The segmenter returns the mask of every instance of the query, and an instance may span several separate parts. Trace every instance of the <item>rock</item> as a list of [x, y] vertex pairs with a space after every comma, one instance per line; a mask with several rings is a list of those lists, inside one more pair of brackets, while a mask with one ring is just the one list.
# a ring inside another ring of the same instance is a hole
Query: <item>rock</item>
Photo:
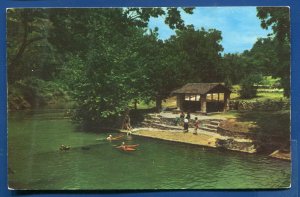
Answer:
[[269, 155], [269, 156], [273, 158], [287, 160], [287, 161], [291, 161], [291, 156], [290, 152], [284, 152], [280, 150], [277, 150], [275, 151]]
[[250, 153], [256, 153], [257, 151], [255, 147], [255, 146], [252, 141], [238, 141], [233, 138], [229, 138], [227, 139], [217, 139], [216, 142], [216, 147], [236, 151]]

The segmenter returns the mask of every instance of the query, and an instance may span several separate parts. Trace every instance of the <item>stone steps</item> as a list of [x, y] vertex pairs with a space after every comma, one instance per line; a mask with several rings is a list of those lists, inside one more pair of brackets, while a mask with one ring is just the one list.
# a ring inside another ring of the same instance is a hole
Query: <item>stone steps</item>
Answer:
[[213, 125], [217, 125], [218, 126], [222, 120], [213, 120], [209, 122], [211, 123], [209, 124]]
[[206, 124], [206, 127], [214, 129], [217, 129], [218, 127], [218, 125], [210, 124]]
[[217, 130], [218, 129], [209, 128], [205, 126], [206, 127], [200, 127], [201, 131], [202, 130], [213, 132], [216, 132]]
[[[175, 118], [166, 118], [152, 114], [150, 116], [146, 117], [144, 121], [141, 124], [141, 126], [145, 127], [158, 129], [163, 130], [183, 130], [183, 125], [177, 126], [175, 126]], [[208, 119], [208, 123], [204, 124], [203, 123], [203, 127], [200, 127], [201, 130], [209, 132], [217, 133], [217, 130], [219, 125], [221, 121], [224, 121], [221, 119]], [[193, 128], [193, 123], [191, 123], [189, 128]]]
[[152, 123], [154, 122], [150, 123], [152, 124], [146, 123], [143, 122], [142, 125], [147, 127], [159, 129], [164, 130], [181, 130], [182, 128], [183, 127], [175, 126], [167, 125], [159, 123]]
[[147, 119], [142, 122], [149, 123], [161, 123], [161, 121], [156, 119], [150, 120], [151, 119]]

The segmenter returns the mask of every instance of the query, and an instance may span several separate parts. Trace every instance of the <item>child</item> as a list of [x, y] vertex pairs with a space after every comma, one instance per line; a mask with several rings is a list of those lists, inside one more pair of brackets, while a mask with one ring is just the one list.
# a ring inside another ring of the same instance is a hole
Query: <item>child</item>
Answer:
[[194, 131], [193, 134], [197, 135], [197, 131], [199, 127], [199, 121], [197, 117], [195, 117], [194, 127]]

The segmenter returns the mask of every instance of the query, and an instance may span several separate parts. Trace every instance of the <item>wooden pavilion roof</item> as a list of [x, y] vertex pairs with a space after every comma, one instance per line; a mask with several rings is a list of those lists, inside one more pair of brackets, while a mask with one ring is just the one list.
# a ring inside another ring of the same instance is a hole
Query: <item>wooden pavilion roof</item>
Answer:
[[220, 83], [188, 83], [182, 87], [173, 91], [172, 94], [199, 94], [216, 93], [220, 92], [219, 93], [223, 92], [223, 93], [227, 92], [229, 93], [231, 92], [227, 87]]

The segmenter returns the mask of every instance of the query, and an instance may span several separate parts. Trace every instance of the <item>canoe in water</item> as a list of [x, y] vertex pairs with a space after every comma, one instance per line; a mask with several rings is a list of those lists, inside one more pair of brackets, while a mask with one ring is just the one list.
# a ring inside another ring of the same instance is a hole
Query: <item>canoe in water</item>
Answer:
[[112, 137], [109, 139], [110, 138], [105, 138], [109, 141], [116, 140], [119, 140], [125, 136], [126, 135], [118, 135], [120, 136]]
[[132, 147], [130, 147], [126, 145], [127, 146], [121, 146], [115, 147], [123, 151], [135, 151], [136, 149]]
[[133, 145], [126, 145], [126, 147], [134, 148], [138, 146], [139, 146], [139, 144], [135, 144]]
[[[135, 147], [139, 146], [139, 144], [135, 144], [131, 145], [125, 145], [125, 147], [132, 148], [137, 148]], [[120, 145], [122, 146], [118, 146], [115, 148], [122, 148], [124, 146]]]
[[129, 147], [124, 147], [122, 148], [121, 149], [121, 150], [126, 151], [135, 151], [136, 149]]

